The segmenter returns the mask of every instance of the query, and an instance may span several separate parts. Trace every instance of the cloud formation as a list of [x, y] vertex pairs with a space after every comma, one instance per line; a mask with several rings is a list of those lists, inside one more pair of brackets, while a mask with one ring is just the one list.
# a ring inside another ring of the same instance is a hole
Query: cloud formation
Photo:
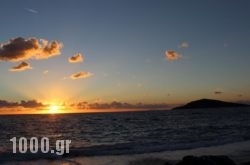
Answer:
[[179, 48], [188, 48], [189, 46], [190, 45], [186, 42], [182, 42], [179, 46]]
[[25, 108], [34, 108], [46, 106], [44, 104], [35, 100], [30, 100], [26, 101], [22, 100], [19, 104], [21, 106]]
[[71, 106], [80, 109], [152, 109], [150, 110], [157, 109], [168, 109], [169, 107], [170, 106], [164, 103], [160, 104], [146, 104], [142, 103], [132, 104], [124, 102], [120, 102], [114, 101], [110, 103], [96, 103], [80, 102], [76, 104], [72, 104]]
[[30, 8], [25, 8], [25, 10], [29, 12], [34, 14], [38, 14], [38, 11]]
[[22, 71], [30, 69], [32, 69], [32, 68], [29, 63], [22, 61], [24, 62], [22, 62], [16, 66], [15, 66], [8, 70], [11, 71]]
[[76, 54], [69, 58], [68, 61], [68, 62], [73, 63], [83, 62], [84, 60], [84, 58], [82, 54], [80, 53], [76, 53]]
[[215, 90], [214, 93], [216, 95], [224, 94], [223, 93], [223, 91], [219, 90]]
[[42, 103], [35, 100], [30, 100], [26, 101], [22, 100], [21, 102], [11, 102], [4, 100], [0, 100], [0, 108], [9, 108], [16, 107], [31, 108], [37, 108], [45, 106], [45, 105], [42, 104]]
[[77, 72], [79, 73], [75, 73], [70, 76], [71, 79], [75, 80], [76, 79], [87, 78], [92, 76], [93, 74], [89, 72]]
[[180, 59], [182, 56], [177, 52], [172, 50], [168, 50], [166, 51], [165, 52], [165, 59], [170, 61], [174, 61]]
[[0, 44], [0, 61], [9, 61], [13, 62], [18, 61], [30, 59], [32, 58], [37, 59], [46, 59], [61, 54], [61, 50], [63, 46], [62, 43], [58, 42], [59, 41], [54, 40], [50, 42], [44, 39], [30, 38], [27, 39], [20, 37], [12, 39], [11, 38], [8, 42]]

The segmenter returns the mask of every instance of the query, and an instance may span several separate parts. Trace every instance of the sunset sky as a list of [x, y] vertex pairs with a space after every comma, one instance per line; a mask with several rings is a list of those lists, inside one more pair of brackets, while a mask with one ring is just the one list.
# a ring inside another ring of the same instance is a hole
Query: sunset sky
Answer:
[[1, 79], [0, 86], [0, 106], [22, 101], [36, 100], [45, 104], [76, 104], [80, 102], [109, 104], [114, 101], [132, 104], [140, 103], [144, 105], [168, 105], [181, 104], [195, 99], [208, 98], [239, 102], [250, 102], [250, 96], [250, 1], [244, 0], [193, 0], [187, 1], [179, 0], [64, 0], [2, 0], [0, 7], [0, 75]]

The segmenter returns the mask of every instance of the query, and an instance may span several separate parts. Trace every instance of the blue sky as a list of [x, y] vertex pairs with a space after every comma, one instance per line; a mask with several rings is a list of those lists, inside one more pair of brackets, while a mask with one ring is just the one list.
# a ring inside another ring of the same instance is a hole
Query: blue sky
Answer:
[[[16, 72], [9, 71], [13, 66], [17, 66], [22, 60], [15, 62], [7, 60], [0, 61], [0, 99], [4, 100], [17, 101], [23, 99], [34, 99], [45, 102], [52, 100], [63, 102], [87, 101], [92, 102], [98, 101], [107, 102], [116, 101], [134, 103], [140, 102], [147, 103], [158, 103], [177, 104], [201, 98], [211, 98], [232, 101], [250, 101], [250, 70], [249, 66], [250, 58], [250, 1], [244, 0], [222, 0], [218, 1], [212, 0], [192, 0], [188, 1], [180, 0], [139, 0], [135, 1], [129, 0], [55, 0], [51, 1], [41, 0], [2, 0], [0, 8], [0, 18], [2, 22], [0, 29], [0, 41], [2, 45], [17, 37], [44, 39], [51, 41], [55, 40], [63, 44], [60, 55], [41, 60], [30, 58], [24, 60], [33, 68]], [[84, 58], [83, 62], [71, 64], [68, 59], [77, 53], [81, 53]], [[71, 79], [71, 74], [87, 71], [93, 75], [85, 78]], [[174, 51], [180, 58], [167, 60], [166, 51]]]

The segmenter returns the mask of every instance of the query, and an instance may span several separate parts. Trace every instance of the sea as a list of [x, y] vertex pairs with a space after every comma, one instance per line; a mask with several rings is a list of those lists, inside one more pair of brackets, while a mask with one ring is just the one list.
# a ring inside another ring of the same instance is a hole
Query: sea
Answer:
[[[0, 116], [0, 163], [16, 162], [23, 161], [47, 159], [52, 160], [57, 160], [74, 157], [88, 157], [88, 158], [101, 156], [130, 155], [193, 149], [198, 148], [224, 145], [239, 142], [250, 141], [250, 107], [238, 108], [191, 109], [171, 110], [155, 110], [139, 112], [92, 113], [72, 114], [20, 115], [4, 115]], [[54, 153], [50, 153], [44, 154], [40, 152], [36, 153], [17, 153], [13, 153], [13, 143], [9, 140], [14, 137], [18, 138], [23, 137], [28, 138], [28, 145], [30, 137], [35, 137], [39, 140], [46, 136], [49, 139], [50, 149], [56, 149], [56, 140], [71, 140], [69, 152], [59, 156]]]

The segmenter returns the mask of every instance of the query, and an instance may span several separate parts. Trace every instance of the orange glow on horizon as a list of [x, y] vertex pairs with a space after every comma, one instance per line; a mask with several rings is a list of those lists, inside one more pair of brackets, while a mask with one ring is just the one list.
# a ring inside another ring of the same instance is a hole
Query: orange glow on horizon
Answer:
[[40, 110], [40, 114], [57, 114], [66, 113], [70, 113], [70, 111], [67, 107], [67, 111], [66, 108], [64, 105], [57, 103], [53, 103], [55, 102], [48, 104], [47, 107], [45, 107], [41, 112]]

